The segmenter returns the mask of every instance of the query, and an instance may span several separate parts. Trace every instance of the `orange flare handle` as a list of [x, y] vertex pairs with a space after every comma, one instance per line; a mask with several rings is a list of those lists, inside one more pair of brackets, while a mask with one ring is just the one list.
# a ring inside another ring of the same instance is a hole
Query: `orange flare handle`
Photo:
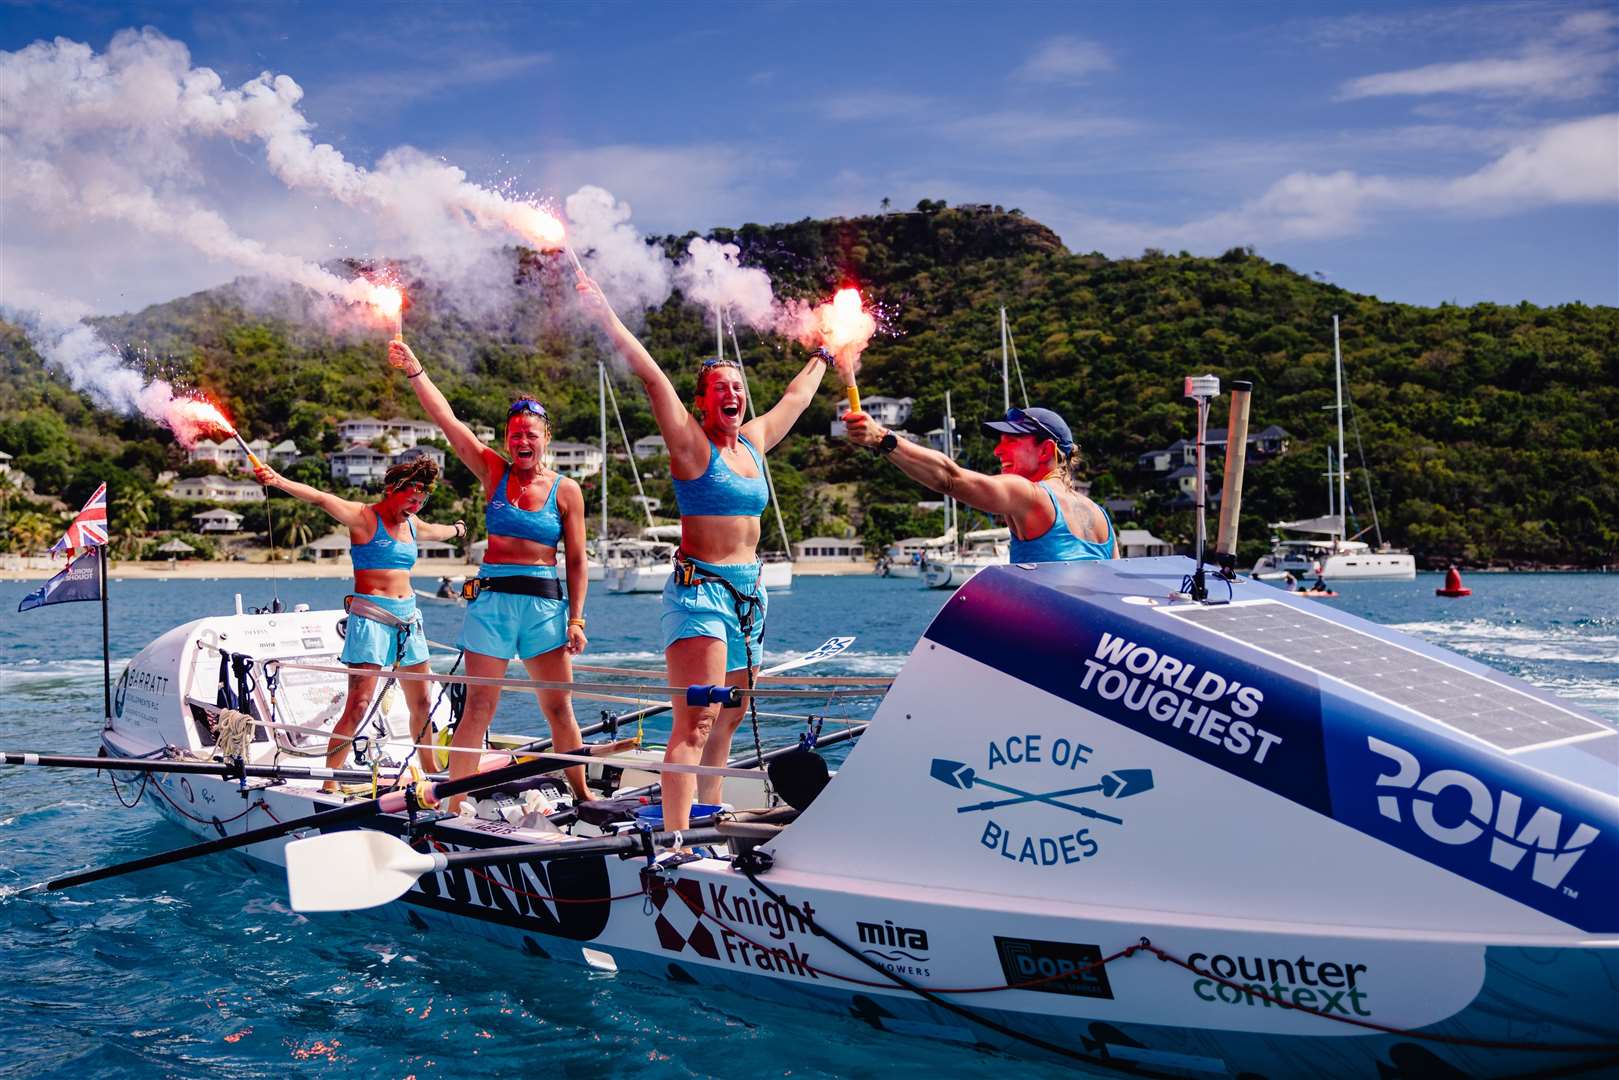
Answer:
[[846, 388], [847, 398], [852, 412], [862, 412], [858, 387], [851, 382]]

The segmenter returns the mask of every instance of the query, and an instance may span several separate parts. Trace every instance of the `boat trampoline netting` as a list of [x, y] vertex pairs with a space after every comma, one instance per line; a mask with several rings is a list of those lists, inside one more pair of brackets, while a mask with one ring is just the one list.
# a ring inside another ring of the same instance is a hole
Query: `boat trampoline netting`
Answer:
[[1184, 621], [1404, 707], [1449, 728], [1467, 734], [1505, 752], [1518, 752], [1554, 743], [1611, 734], [1610, 727], [1499, 682], [1466, 671], [1412, 649], [1280, 602], [1265, 600], [1213, 606], [1177, 607], [1166, 612]]

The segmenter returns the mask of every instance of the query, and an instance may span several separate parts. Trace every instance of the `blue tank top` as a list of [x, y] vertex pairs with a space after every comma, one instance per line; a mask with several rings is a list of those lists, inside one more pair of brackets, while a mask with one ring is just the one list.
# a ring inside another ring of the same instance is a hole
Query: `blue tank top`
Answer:
[[1047, 495], [1053, 507], [1055, 519], [1051, 527], [1039, 537], [1021, 540], [1015, 537], [1010, 541], [1009, 556], [1012, 563], [1032, 563], [1112, 559], [1114, 538], [1112, 522], [1104, 507], [1102, 511], [1108, 526], [1107, 538], [1101, 542], [1085, 540], [1074, 535], [1066, 524], [1062, 507], [1049, 487], [1043, 482], [1038, 485]]
[[674, 479], [673, 483], [677, 505], [682, 516], [729, 516], [748, 517], [761, 515], [768, 504], [769, 494], [761, 455], [747, 439], [738, 437], [752, 457], [760, 474], [754, 477], [744, 477], [734, 472], [724, 461], [717, 446], [711, 442], [711, 453], [706, 471], [699, 477], [688, 480]]
[[380, 515], [373, 506], [376, 525], [372, 538], [365, 543], [351, 546], [351, 560], [355, 570], [408, 570], [414, 567], [418, 554], [414, 522], [407, 519], [411, 539], [407, 542], [399, 542], [388, 531]]
[[509, 465], [486, 506], [486, 526], [489, 534], [533, 541], [549, 547], [558, 547], [562, 533], [561, 519], [557, 506], [557, 492], [561, 478], [560, 473], [554, 480], [544, 505], [538, 510], [525, 510], [510, 502], [506, 495], [510, 471]]

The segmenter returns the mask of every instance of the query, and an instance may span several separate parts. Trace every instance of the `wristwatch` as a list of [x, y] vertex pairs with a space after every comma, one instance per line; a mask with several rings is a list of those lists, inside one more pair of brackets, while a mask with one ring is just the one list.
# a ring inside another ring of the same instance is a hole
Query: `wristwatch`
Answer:
[[886, 456], [896, 449], [898, 444], [898, 436], [891, 430], [885, 433], [878, 442], [877, 448], [880, 453]]

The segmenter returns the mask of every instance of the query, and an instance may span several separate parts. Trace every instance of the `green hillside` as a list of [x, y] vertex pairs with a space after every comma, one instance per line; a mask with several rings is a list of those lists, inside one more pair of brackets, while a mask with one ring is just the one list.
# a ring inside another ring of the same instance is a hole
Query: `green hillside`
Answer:
[[[1243, 526], [1245, 555], [1267, 545], [1267, 521], [1325, 513], [1326, 445], [1334, 433], [1331, 315], [1340, 315], [1346, 376], [1385, 538], [1413, 549], [1424, 563], [1611, 565], [1619, 555], [1619, 308], [1412, 306], [1349, 293], [1237, 248], [1215, 259], [1150, 252], [1130, 261], [1067, 252], [1052, 231], [1014, 211], [923, 202], [916, 211], [853, 219], [745, 227], [708, 234], [741, 245], [744, 262], [767, 269], [780, 295], [819, 298], [851, 279], [881, 303], [890, 329], [864, 355], [862, 393], [915, 397], [914, 432], [939, 426], [949, 389], [970, 464], [995, 468], [977, 422], [1001, 411], [998, 307], [1007, 307], [1030, 400], [1064, 412], [1083, 447], [1095, 495], [1136, 498], [1135, 523], [1173, 541], [1190, 536], [1190, 516], [1167, 511], [1170, 490], [1135, 468], [1137, 455], [1191, 435], [1193, 409], [1179, 395], [1183, 375], [1206, 372], [1255, 382], [1253, 429], [1277, 423], [1292, 435], [1287, 455], [1249, 468]], [[299, 320], [249, 315], [225, 288], [102, 322], [103, 333], [219, 398], [249, 437], [292, 438], [309, 454], [337, 447], [333, 423], [349, 415], [420, 416], [405, 382], [385, 365], [381, 338], [325, 336]], [[497, 318], [475, 320], [450, 308], [431, 282], [412, 282], [407, 333], [463, 416], [497, 426], [515, 392], [537, 393], [554, 411], [558, 438], [595, 441], [598, 429], [595, 368], [602, 342], [567, 316], [571, 284], [560, 261], [514, 250], [511, 301]], [[45, 369], [15, 328], [0, 325], [0, 447], [46, 491], [75, 504], [103, 477], [113, 482], [114, 533], [183, 527], [196, 504], [176, 504], [153, 487], [157, 474], [185, 463], [168, 434], [144, 421], [98, 413]], [[872, 547], [896, 535], [940, 530], [913, 506], [924, 494], [889, 467], [824, 435], [840, 397], [833, 379], [772, 462], [793, 537], [857, 528]], [[677, 296], [647, 316], [644, 341], [687, 388], [697, 359], [712, 350], [712, 323]], [[756, 394], [771, 399], [804, 359], [799, 346], [741, 331]], [[0, 543], [21, 547], [54, 511], [42, 502], [0, 489]], [[453, 494], [433, 500], [430, 517], [477, 516], [466, 472], [452, 468]], [[637, 385], [617, 379], [630, 439], [654, 430]], [[628, 467], [619, 462], [610, 481], [616, 531], [634, 528]], [[278, 540], [326, 528], [276, 499]], [[1350, 478], [1352, 514], [1368, 525], [1366, 479], [1357, 467]], [[654, 474], [647, 488], [673, 507], [667, 478]], [[661, 240], [673, 257], [690, 237]], [[303, 478], [319, 479], [319, 463], [307, 462]]]

